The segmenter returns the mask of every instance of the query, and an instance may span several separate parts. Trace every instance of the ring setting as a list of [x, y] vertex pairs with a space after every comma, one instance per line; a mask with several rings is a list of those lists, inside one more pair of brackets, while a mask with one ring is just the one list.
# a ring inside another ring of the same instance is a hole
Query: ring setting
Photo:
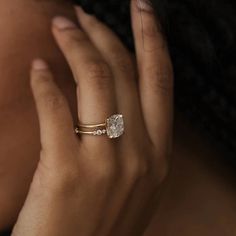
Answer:
[[75, 133], [78, 134], [85, 134], [97, 136], [105, 135], [106, 134], [109, 138], [114, 139], [112, 138], [117, 138], [123, 135], [125, 129], [124, 124], [124, 119], [122, 114], [115, 114], [106, 119], [107, 120], [103, 123], [97, 124], [79, 124], [75, 129]]

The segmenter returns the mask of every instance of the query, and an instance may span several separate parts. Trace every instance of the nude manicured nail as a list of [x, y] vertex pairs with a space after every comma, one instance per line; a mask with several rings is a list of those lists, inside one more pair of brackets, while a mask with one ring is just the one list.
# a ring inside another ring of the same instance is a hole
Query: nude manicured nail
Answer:
[[40, 59], [35, 59], [32, 63], [32, 68], [35, 70], [44, 70], [48, 69], [48, 65], [47, 64], [44, 60]]
[[80, 17], [85, 17], [88, 16], [86, 17], [92, 16], [94, 15], [87, 12], [80, 6], [75, 6], [75, 9], [78, 17], [82, 16]]
[[57, 27], [58, 29], [62, 30], [66, 29], [73, 28], [77, 27], [75, 23], [70, 20], [66, 18], [61, 16], [58, 16], [54, 18], [53, 21], [53, 25]]
[[151, 2], [148, 0], [135, 0], [137, 1], [137, 5], [140, 10], [151, 12], [153, 11], [153, 8]]
[[76, 12], [81, 13], [81, 12], [84, 13], [84, 12], [81, 6], [75, 5], [74, 7], [76, 11]]

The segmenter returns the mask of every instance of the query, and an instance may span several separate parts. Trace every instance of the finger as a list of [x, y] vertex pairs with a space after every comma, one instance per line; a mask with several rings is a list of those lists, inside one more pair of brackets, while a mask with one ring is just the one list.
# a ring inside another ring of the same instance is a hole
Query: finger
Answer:
[[154, 144], [160, 148], [167, 147], [169, 142], [171, 132], [173, 104], [173, 84], [172, 67], [167, 47], [164, 39], [161, 33], [160, 28], [156, 19], [152, 8], [148, 1], [132, 0], [131, 3], [132, 25], [135, 41], [135, 45], [140, 81], [139, 79], [141, 102], [146, 124], [149, 131], [149, 134]]
[[[123, 114], [126, 119], [125, 122], [126, 128], [126, 134], [123, 140], [122, 147], [127, 150], [130, 150], [132, 144], [140, 138], [143, 143], [143, 136], [139, 135], [140, 133], [144, 134], [142, 128], [144, 128], [144, 124], [142, 118], [141, 107], [139, 97], [138, 87], [136, 77], [136, 69], [131, 55], [118, 38], [107, 26], [98, 20], [95, 16], [87, 14], [83, 11], [81, 7], [76, 7], [76, 11], [80, 25], [92, 42], [102, 55], [111, 68], [113, 73], [117, 98], [118, 109]], [[107, 235], [114, 223], [122, 208], [125, 201], [126, 201], [130, 191], [130, 184], [126, 181], [124, 186], [124, 179], [120, 178], [116, 185], [113, 192], [110, 192], [110, 196], [111, 201], [107, 203], [106, 212], [104, 209], [104, 214], [108, 220], [100, 226], [101, 235]], [[134, 159], [131, 158], [125, 155], [119, 157], [119, 165], [127, 169], [132, 165]]]
[[[68, 150], [75, 142], [76, 137], [74, 133], [73, 119], [70, 111], [69, 107], [65, 98], [53, 80], [53, 76], [49, 69], [47, 65], [44, 61], [40, 59], [35, 59], [32, 65], [31, 73], [31, 78], [30, 82], [34, 98], [39, 119], [40, 131], [40, 135], [42, 148], [45, 152], [50, 153], [57, 151], [63, 150], [63, 147], [67, 147], [64, 150]], [[50, 156], [56, 156], [54, 155], [47, 155]]]
[[[118, 110], [123, 113], [126, 118], [126, 129], [127, 133], [126, 137], [134, 133], [135, 127], [138, 124], [142, 124], [141, 119], [142, 116], [137, 83], [136, 78], [136, 69], [132, 58], [129, 52], [115, 34], [104, 24], [98, 20], [95, 16], [85, 13], [81, 7], [76, 7], [76, 11], [80, 25], [84, 31], [85, 31], [89, 38], [102, 55], [106, 61], [109, 65], [113, 73], [118, 105]], [[136, 122], [133, 121], [135, 117]]]
[[[117, 109], [116, 104], [116, 99], [114, 85], [114, 81], [111, 70], [99, 52], [90, 41], [86, 34], [73, 23], [64, 17], [56, 17], [53, 22], [53, 32], [57, 42], [68, 62], [72, 70], [77, 85], [78, 107], [79, 118], [80, 122], [86, 124], [90, 123], [94, 124], [104, 122], [107, 117], [115, 113]], [[84, 136], [83, 139], [91, 139], [92, 136]], [[101, 139], [96, 137], [96, 141]]]

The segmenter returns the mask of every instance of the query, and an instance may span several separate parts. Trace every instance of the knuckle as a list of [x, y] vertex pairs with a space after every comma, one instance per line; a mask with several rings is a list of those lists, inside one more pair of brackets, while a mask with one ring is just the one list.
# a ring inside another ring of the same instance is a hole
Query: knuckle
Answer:
[[143, 30], [143, 35], [144, 37], [155, 38], [158, 34], [158, 28], [156, 24], [154, 23], [150, 23], [152, 24], [147, 24], [143, 27], [142, 32]]
[[159, 66], [155, 65], [147, 68], [146, 70], [148, 81], [148, 83], [149, 87], [157, 93], [162, 93], [165, 95], [169, 95], [173, 89], [173, 75], [172, 68], [168, 66], [163, 66], [157, 67]]
[[132, 73], [133, 66], [134, 68], [133, 62], [131, 58], [128, 54], [129, 53], [125, 53], [116, 51], [112, 53], [112, 58], [115, 63], [116, 61], [116, 64], [120, 71], [124, 73], [125, 75], [129, 74], [128, 75]]
[[45, 71], [38, 71], [32, 75], [33, 79], [31, 81], [33, 84], [36, 83], [38, 87], [39, 86], [44, 86], [44, 85], [52, 80], [52, 75], [48, 73], [50, 72]]
[[77, 46], [82, 42], [88, 42], [88, 38], [84, 33], [77, 30], [78, 29], [75, 29], [68, 31], [65, 36], [63, 42], [64, 46], [67, 51], [74, 51]]
[[108, 161], [101, 163], [99, 163], [90, 167], [90, 171], [92, 171], [94, 176], [93, 181], [94, 181], [96, 185], [103, 185], [109, 183], [115, 178], [116, 174], [116, 167], [113, 162], [106, 162]]
[[143, 159], [139, 159], [135, 158], [131, 161], [128, 162], [130, 163], [127, 163], [125, 172], [126, 178], [132, 182], [144, 177], [148, 174], [149, 170], [149, 168], [147, 160]]
[[112, 74], [110, 69], [106, 62], [100, 61], [91, 61], [86, 63], [87, 79], [88, 83], [91, 83], [92, 86], [95, 86], [99, 88], [99, 89], [103, 89], [109, 87], [110, 87], [111, 82], [112, 78]]
[[61, 95], [56, 94], [58, 93], [47, 91], [46, 93], [41, 95], [42, 99], [43, 101], [44, 99], [44, 103], [47, 108], [51, 110], [59, 110], [63, 107], [64, 107], [65, 102], [63, 96]]
[[46, 74], [42, 73], [40, 76], [40, 79], [37, 80], [36, 85], [35, 85], [38, 91], [36, 96], [38, 101], [42, 103], [43, 105], [52, 110], [57, 110], [65, 106], [65, 99], [63, 95], [60, 93], [59, 88], [56, 87], [56, 86], [52, 80], [51, 75]]
[[111, 75], [110, 70], [108, 66], [105, 62], [101, 61], [96, 61], [98, 62], [91, 62], [87, 63], [87, 67], [89, 75], [89, 78], [90, 76], [93, 80], [93, 78], [97, 78], [102, 77], [100, 78], [106, 77]]

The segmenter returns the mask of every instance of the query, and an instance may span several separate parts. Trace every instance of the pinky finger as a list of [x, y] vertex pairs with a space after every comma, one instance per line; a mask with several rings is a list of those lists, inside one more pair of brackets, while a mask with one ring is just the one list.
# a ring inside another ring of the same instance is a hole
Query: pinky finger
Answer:
[[149, 134], [154, 145], [161, 151], [164, 147], [168, 147], [171, 137], [173, 117], [173, 70], [167, 46], [163, 36], [154, 10], [148, 0], [131, 0], [132, 18], [132, 24], [134, 35], [137, 60], [139, 75], [140, 95], [144, 117]]
[[[73, 120], [68, 104], [65, 98], [53, 79], [53, 76], [48, 66], [44, 61], [40, 59], [35, 59], [32, 64], [31, 75], [31, 86], [35, 102], [39, 120], [40, 130], [40, 134], [42, 149], [48, 153], [51, 153], [56, 151], [65, 150], [63, 147], [69, 148], [68, 145], [71, 145], [75, 140]], [[48, 156], [54, 156], [53, 154]]]

